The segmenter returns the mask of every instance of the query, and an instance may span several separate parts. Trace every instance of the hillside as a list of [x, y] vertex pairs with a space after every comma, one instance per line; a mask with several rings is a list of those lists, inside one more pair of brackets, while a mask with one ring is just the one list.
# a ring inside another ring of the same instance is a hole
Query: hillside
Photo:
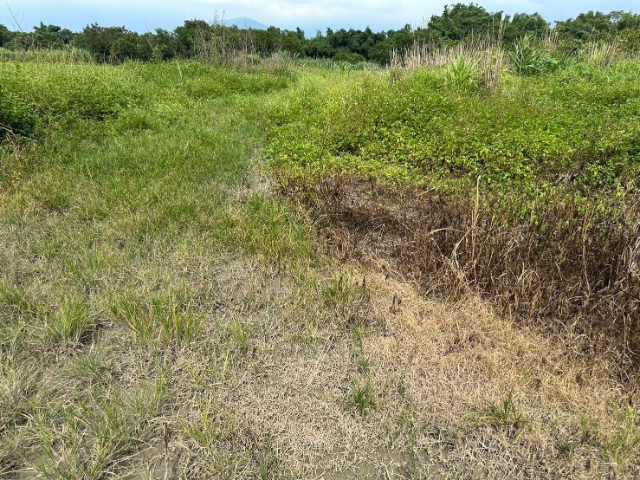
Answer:
[[267, 30], [269, 27], [261, 23], [248, 17], [237, 17], [239, 18], [227, 19], [224, 20], [224, 24], [230, 26], [235, 25], [242, 29], [248, 29], [248, 28], [260, 30]]

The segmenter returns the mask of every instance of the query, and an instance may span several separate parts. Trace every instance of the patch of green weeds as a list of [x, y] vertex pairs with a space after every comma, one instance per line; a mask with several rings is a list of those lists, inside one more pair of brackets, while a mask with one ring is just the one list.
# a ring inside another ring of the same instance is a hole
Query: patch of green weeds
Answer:
[[369, 323], [368, 310], [370, 299], [370, 294], [364, 277], [360, 282], [350, 276], [338, 275], [319, 287], [321, 295], [327, 306], [334, 310], [336, 317], [340, 323], [346, 326], [355, 326], [360, 327]]
[[510, 392], [500, 405], [487, 400], [485, 402], [488, 408], [480, 413], [478, 424], [492, 425], [502, 429], [509, 429], [513, 428], [518, 429], [522, 428], [531, 423], [531, 420], [527, 419], [523, 414], [517, 412], [513, 396], [513, 391]]
[[356, 409], [363, 417], [367, 416], [369, 412], [377, 407], [377, 400], [370, 379], [368, 379], [364, 385], [355, 385], [347, 398], [348, 404], [356, 408]]
[[[503, 72], [498, 88], [490, 96], [474, 91], [473, 62], [460, 56], [449, 69], [424, 69], [392, 84], [364, 73], [344, 79], [337, 77], [331, 83], [318, 81], [312, 99], [306, 88], [292, 89], [284, 104], [271, 112], [271, 131], [266, 151], [283, 184], [294, 178], [322, 178], [330, 174], [353, 174], [388, 184], [405, 184], [426, 186], [435, 191], [471, 193], [480, 174], [484, 190], [502, 194], [527, 195], [559, 187], [584, 194], [586, 190], [612, 191], [636, 178], [640, 171], [633, 159], [637, 157], [635, 114], [618, 107], [634, 102], [639, 94], [638, 85], [631, 80], [638, 71], [637, 61], [632, 68], [595, 68], [591, 80], [574, 74], [569, 67], [546, 74], [517, 76]], [[535, 59], [533, 70], [549, 70], [553, 59]], [[523, 71], [534, 60], [522, 59]], [[615, 107], [610, 98], [617, 98]]]
[[366, 356], [364, 350], [364, 336], [362, 331], [360, 327], [354, 325], [353, 329], [353, 333], [357, 343], [357, 347], [355, 352], [356, 360], [360, 373], [365, 374], [369, 374], [370, 366], [370, 361]]
[[202, 319], [201, 315], [195, 313], [189, 305], [180, 305], [176, 303], [174, 299], [166, 299], [161, 296], [151, 299], [153, 313], [161, 328], [161, 338], [164, 343], [168, 344], [174, 342], [181, 346], [187, 346], [197, 338], [201, 329]]
[[622, 427], [620, 432], [611, 439], [605, 442], [603, 446], [603, 454], [604, 458], [613, 462], [617, 465], [623, 465], [632, 457], [637, 456], [640, 444], [640, 416], [631, 405], [627, 404], [625, 414], [622, 420]]
[[91, 331], [96, 324], [90, 313], [89, 307], [83, 303], [70, 300], [68, 300], [56, 310], [50, 310], [40, 307], [37, 316], [43, 324], [45, 335], [47, 341], [59, 344], [65, 348], [70, 345], [80, 343]]
[[238, 320], [230, 323], [228, 328], [231, 338], [238, 349], [242, 355], [246, 355], [249, 348], [249, 344], [251, 336], [251, 331], [250, 327], [245, 325]]
[[257, 476], [262, 480], [269, 480], [277, 477], [279, 473], [282, 462], [276, 453], [270, 445], [269, 445], [261, 451], [257, 459]]
[[195, 312], [192, 307], [169, 294], [160, 293], [146, 298], [137, 298], [130, 296], [123, 296], [110, 301], [110, 310], [113, 320], [127, 327], [133, 333], [135, 341], [145, 344], [153, 344], [159, 342], [165, 345], [174, 344], [181, 347], [187, 346], [197, 339], [201, 331], [202, 317], [199, 313]]
[[32, 464], [33, 470], [45, 479], [72, 478], [100, 479], [104, 477], [107, 472], [111, 470], [116, 460], [134, 449], [144, 437], [145, 418], [137, 417], [134, 408], [120, 397], [98, 399], [90, 396], [88, 399], [76, 398], [76, 404], [65, 409], [55, 424], [50, 424], [44, 419], [39, 431], [40, 458]]

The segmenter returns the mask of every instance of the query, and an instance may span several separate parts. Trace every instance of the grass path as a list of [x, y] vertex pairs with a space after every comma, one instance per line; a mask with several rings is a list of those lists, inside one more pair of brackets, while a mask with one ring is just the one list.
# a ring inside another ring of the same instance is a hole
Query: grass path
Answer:
[[625, 409], [604, 365], [590, 365], [573, 345], [557, 345], [533, 331], [521, 331], [473, 296], [453, 305], [423, 299], [411, 284], [400, 281], [372, 258], [368, 268], [319, 253], [321, 241], [305, 219], [269, 192], [260, 173], [260, 147], [264, 136], [254, 115], [279, 94], [193, 99], [193, 84], [204, 91], [207, 79], [194, 77], [191, 90], [178, 86], [160, 98], [150, 85], [147, 102], [110, 123], [81, 122], [69, 131], [55, 132], [35, 149], [23, 151], [21, 167], [13, 171], [13, 186], [4, 189], [0, 206], [0, 478], [481, 478], [632, 478], [640, 469], [636, 452], [637, 419]]

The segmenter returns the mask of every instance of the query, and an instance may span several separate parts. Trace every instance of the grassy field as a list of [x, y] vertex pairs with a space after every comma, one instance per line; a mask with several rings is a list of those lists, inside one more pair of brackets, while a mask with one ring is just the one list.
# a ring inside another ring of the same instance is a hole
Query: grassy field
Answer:
[[[542, 77], [520, 77], [506, 73], [492, 90], [476, 82], [456, 84], [446, 68], [412, 73], [404, 71], [258, 67], [249, 72], [205, 68], [197, 63], [98, 65], [64, 60], [60, 63], [0, 63], [0, 324], [0, 478], [100, 479], [120, 478], [634, 478], [640, 475], [640, 418], [636, 410], [637, 274], [633, 249], [640, 105], [637, 62], [620, 63], [608, 68], [579, 63]], [[621, 286], [605, 292], [595, 279], [615, 259], [608, 284]], [[547, 265], [563, 260], [558, 276]]]

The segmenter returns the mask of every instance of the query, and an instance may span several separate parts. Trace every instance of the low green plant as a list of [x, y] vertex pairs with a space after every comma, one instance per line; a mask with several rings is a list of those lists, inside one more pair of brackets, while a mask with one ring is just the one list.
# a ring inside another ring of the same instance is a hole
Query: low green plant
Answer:
[[44, 323], [45, 333], [46, 338], [65, 347], [71, 344], [80, 342], [93, 326], [94, 324], [87, 307], [81, 303], [71, 301], [67, 301], [58, 309], [51, 311], [40, 308], [38, 315]]
[[603, 448], [603, 454], [606, 459], [611, 461], [618, 465], [623, 465], [633, 456], [637, 456], [640, 448], [640, 417], [634, 407], [627, 403], [625, 412], [622, 423], [623, 423], [621, 431], [612, 439], [604, 443]]
[[137, 418], [131, 407], [120, 397], [103, 400], [92, 397], [85, 399], [78, 397], [74, 405], [65, 409], [56, 423], [63, 428], [54, 428], [48, 423], [51, 419], [41, 418], [39, 428], [39, 439], [40, 453], [39, 458], [32, 463], [32, 469], [45, 479], [72, 478], [84, 478], [90, 480], [102, 479], [118, 458], [130, 451], [141, 441], [144, 419]]
[[364, 374], [368, 374], [370, 369], [370, 361], [365, 354], [364, 349], [364, 338], [362, 330], [359, 326], [354, 326], [353, 329], [354, 336], [357, 342], [357, 346], [355, 354], [359, 370]]
[[350, 326], [360, 326], [368, 321], [366, 317], [367, 307], [370, 300], [369, 291], [364, 278], [361, 283], [352, 278], [341, 275], [334, 277], [328, 282], [320, 286], [320, 293], [326, 304], [335, 311], [336, 317], [344, 324]]
[[154, 305], [155, 314], [161, 329], [161, 337], [165, 343], [170, 343], [174, 341], [179, 345], [186, 346], [193, 342], [199, 334], [201, 328], [202, 320], [201, 316], [196, 313], [188, 306], [184, 307], [171, 300], [166, 308], [164, 308]]
[[350, 405], [354, 406], [363, 417], [366, 417], [370, 411], [376, 408], [377, 402], [375, 394], [370, 379], [368, 379], [366, 383], [361, 386], [355, 385], [347, 400]]
[[231, 337], [238, 348], [243, 355], [247, 353], [249, 348], [249, 343], [251, 336], [251, 329], [239, 321], [235, 321], [230, 324], [228, 328], [231, 335]]
[[8, 138], [12, 136], [19, 136], [28, 137], [34, 134], [37, 124], [37, 117], [33, 115], [32, 110], [27, 103], [18, 98], [4, 87], [0, 84], [0, 139]]
[[156, 334], [153, 319], [145, 310], [141, 308], [136, 299], [129, 296], [112, 300], [110, 307], [110, 312], [113, 320], [117, 323], [123, 325], [129, 329], [134, 336], [134, 340], [143, 344], [151, 344]]
[[493, 425], [499, 428], [506, 429], [513, 428], [518, 429], [528, 425], [531, 421], [522, 414], [517, 412], [513, 397], [513, 391], [510, 391], [504, 401], [500, 404], [496, 404], [490, 401], [485, 400], [488, 409], [480, 413], [479, 424], [484, 424]]
[[261, 480], [271, 480], [278, 474], [281, 464], [281, 460], [274, 451], [272, 447], [269, 445], [261, 451], [257, 459], [258, 467], [258, 475]]

